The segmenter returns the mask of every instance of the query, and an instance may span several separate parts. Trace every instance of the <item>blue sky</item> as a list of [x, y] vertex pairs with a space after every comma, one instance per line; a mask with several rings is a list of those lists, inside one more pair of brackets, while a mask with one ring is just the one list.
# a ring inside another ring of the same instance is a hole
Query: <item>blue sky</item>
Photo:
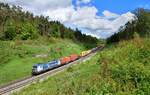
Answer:
[[102, 11], [107, 10], [108, 10], [115, 13], [122, 14], [126, 12], [131, 11], [139, 7], [141, 7], [150, 8], [150, 0], [93, 0], [92, 4], [97, 7], [98, 11], [99, 9], [99, 13], [100, 15]]
[[50, 20], [54, 21], [55, 20], [59, 21], [68, 27], [74, 28], [78, 28], [83, 31], [81, 32], [83, 33], [94, 36], [100, 38], [106, 38], [117, 32], [120, 27], [123, 26], [129, 21], [135, 20], [135, 15], [131, 12], [137, 8], [141, 7], [143, 8], [150, 9], [150, 0], [0, 0], [0, 2], [3, 2], [15, 5], [20, 6], [25, 10], [29, 11], [35, 14], [36, 15], [40, 15], [49, 16]]
[[[142, 7], [150, 9], [150, 0], [91, 0], [91, 5], [95, 6], [98, 10], [99, 11], [98, 14], [101, 15], [101, 14], [104, 10], [108, 10], [115, 13], [121, 14], [126, 13], [126, 12], [135, 10], [137, 8]], [[77, 0], [73, 0], [75, 1]], [[75, 2], [74, 3], [75, 5]]]

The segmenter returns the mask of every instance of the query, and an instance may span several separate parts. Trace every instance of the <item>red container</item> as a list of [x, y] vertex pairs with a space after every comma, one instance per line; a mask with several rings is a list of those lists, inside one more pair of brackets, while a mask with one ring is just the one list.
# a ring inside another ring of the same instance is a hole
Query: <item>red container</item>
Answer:
[[63, 65], [68, 63], [72, 61], [71, 60], [70, 57], [63, 57], [65, 58], [61, 58], [61, 64]]
[[78, 59], [78, 55], [74, 54], [73, 53], [70, 57], [71, 61], [76, 61], [74, 60]]

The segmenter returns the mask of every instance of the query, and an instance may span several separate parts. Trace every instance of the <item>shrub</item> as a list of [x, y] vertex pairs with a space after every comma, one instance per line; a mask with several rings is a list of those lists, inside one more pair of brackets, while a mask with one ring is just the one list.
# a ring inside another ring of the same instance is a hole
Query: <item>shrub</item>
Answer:
[[11, 21], [7, 21], [6, 24], [4, 32], [4, 38], [8, 40], [13, 40], [16, 36], [16, 28], [13, 22]]
[[37, 31], [37, 30], [33, 25], [29, 23], [26, 23], [22, 25], [21, 39], [23, 40], [32, 39], [36, 38], [38, 36]]

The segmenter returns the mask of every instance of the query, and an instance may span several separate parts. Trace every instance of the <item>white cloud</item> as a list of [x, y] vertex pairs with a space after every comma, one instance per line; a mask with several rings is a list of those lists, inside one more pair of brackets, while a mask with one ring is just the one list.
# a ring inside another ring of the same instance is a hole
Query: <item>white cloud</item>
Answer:
[[88, 3], [92, 1], [90, 0], [79, 0], [84, 3]]
[[26, 9], [26, 10], [31, 11], [37, 14], [39, 13], [40, 14], [48, 10], [52, 10], [53, 9], [54, 10], [58, 8], [64, 8], [68, 7], [72, 5], [72, 1], [70, 0], [0, 0], [1, 2], [5, 2], [11, 4], [13, 4], [21, 6]]
[[87, 19], [92, 19], [96, 17], [96, 15], [95, 14], [99, 11], [94, 7], [81, 7], [83, 8], [79, 7], [78, 7], [76, 11], [74, 11], [73, 15], [72, 13], [72, 17], [71, 21], [74, 22], [83, 20], [89, 18]]
[[115, 28], [111, 28], [113, 29], [111, 30], [116, 32], [120, 27], [120, 26], [124, 26], [128, 21], [131, 21], [135, 19], [134, 17], [136, 16], [130, 12], [126, 12], [128, 13], [123, 14], [117, 18], [113, 21], [111, 22], [114, 27]]
[[107, 10], [106, 9], [103, 13], [104, 16], [109, 19], [113, 19], [119, 17], [119, 15], [111, 12]]
[[82, 3], [86, 4], [91, 2], [91, 0], [77, 0], [77, 3], [78, 5]]
[[[20, 5], [26, 10], [32, 11], [33, 12], [39, 15], [44, 14], [42, 15], [49, 16], [50, 18], [50, 20], [57, 20], [66, 25], [70, 24], [71, 25], [78, 27], [83, 30], [83, 33], [89, 34], [93, 36], [95, 36], [99, 38], [104, 38], [108, 37], [117, 31], [120, 27], [121, 26], [125, 25], [128, 21], [130, 21], [134, 19], [134, 15], [130, 12], [120, 15], [115, 13], [109, 12], [111, 11], [106, 10], [103, 12], [102, 13], [103, 15], [101, 16], [97, 15], [98, 11], [98, 9], [94, 6], [85, 6], [81, 7], [78, 5], [75, 10], [74, 6], [75, 7], [72, 3], [72, 0], [44, 0], [44, 2], [41, 0], [1, 0], [0, 1], [6, 2], [11, 4]], [[91, 2], [91, 0], [78, 0], [79, 3], [84, 3], [86, 4]]]
[[50, 9], [48, 10], [43, 13], [44, 15], [48, 15], [50, 18], [50, 20], [57, 20], [63, 23], [65, 23], [70, 22], [72, 15], [75, 11], [73, 8], [73, 6], [69, 6], [71, 7], [62, 8], [58, 8], [54, 10], [52, 9]]

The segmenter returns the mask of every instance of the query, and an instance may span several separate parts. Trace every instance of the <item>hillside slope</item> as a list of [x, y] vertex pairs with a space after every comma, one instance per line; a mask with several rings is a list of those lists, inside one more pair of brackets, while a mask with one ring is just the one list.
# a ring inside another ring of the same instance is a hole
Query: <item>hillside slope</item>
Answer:
[[97, 38], [83, 34], [78, 29], [74, 30], [70, 28], [65, 27], [64, 25], [57, 21], [49, 21], [49, 17], [39, 16], [34, 15], [34, 14], [27, 11], [23, 11], [21, 7], [0, 2], [0, 86], [14, 80], [19, 79], [23, 77], [31, 75], [31, 71], [33, 64], [41, 62], [46, 62], [52, 60], [57, 59], [64, 56], [67, 56], [73, 53], [79, 53], [84, 50], [95, 47], [99, 41]]
[[150, 92], [150, 70], [149, 72], [150, 64], [150, 42], [149, 44], [150, 39], [148, 38], [134, 38], [133, 40], [120, 42], [116, 45], [112, 45], [107, 47], [102, 51], [98, 53], [95, 57], [90, 60], [86, 62], [72, 67], [57, 75], [56, 75], [41, 83], [32, 84], [32, 85], [24, 89], [20, 92], [13, 94], [16, 95], [148, 95]]
[[50, 38], [43, 38], [43, 37], [36, 40], [16, 41], [0, 41], [0, 86], [8, 82], [19, 79], [23, 77], [31, 75], [31, 72], [33, 64], [39, 63], [42, 62], [48, 62], [48, 61], [60, 58], [64, 56], [68, 56], [71, 54], [75, 54], [75, 53], [79, 54], [82, 51], [91, 48], [92, 46], [89, 47], [89, 45], [83, 44], [79, 42], [76, 42], [66, 39]]
[[123, 40], [129, 40], [135, 38], [133, 37], [137, 35], [144, 38], [146, 37], [150, 37], [150, 10], [145, 9], [141, 8], [140, 8], [138, 9], [137, 9], [134, 11], [133, 12], [135, 16], [135, 20], [133, 21], [131, 21], [125, 24], [125, 26], [120, 27], [119, 31], [108, 38], [107, 39], [107, 44], [115, 43]]
[[85, 35], [86, 34], [82, 34], [80, 30], [76, 29], [74, 30], [70, 28], [65, 27], [65, 25], [64, 25], [58, 21], [49, 21], [50, 19], [50, 17], [46, 17], [42, 15], [40, 16], [35, 15], [32, 13], [28, 11], [24, 11], [21, 7], [13, 5], [11, 5], [3, 3], [0, 2], [0, 40], [5, 40], [3, 41], [10, 40], [21, 40], [36, 39], [41, 36], [44, 37], [46, 37], [45, 36], [50, 38], [52, 37], [65, 39], [69, 39], [74, 41], [78, 41], [84, 43], [96, 44], [98, 41], [98, 39], [94, 37]]

